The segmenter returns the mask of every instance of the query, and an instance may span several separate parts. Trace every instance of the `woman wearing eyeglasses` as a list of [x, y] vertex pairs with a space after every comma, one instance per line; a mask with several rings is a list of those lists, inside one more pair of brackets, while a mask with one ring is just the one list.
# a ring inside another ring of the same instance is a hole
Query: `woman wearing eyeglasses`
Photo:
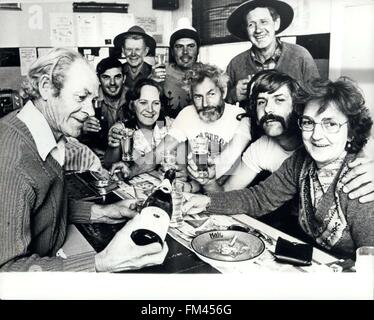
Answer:
[[281, 167], [266, 180], [253, 188], [227, 192], [212, 193], [207, 196], [195, 196], [183, 207], [187, 213], [191, 213], [206, 210], [210, 213], [220, 214], [230, 214], [245, 213], [255, 217], [259, 217], [273, 211], [298, 194], [299, 198], [299, 223], [304, 232], [308, 235], [317, 243], [339, 257], [353, 257], [356, 248], [367, 245], [374, 246], [374, 206], [369, 203], [361, 203], [357, 200], [352, 200], [342, 191], [344, 178], [348, 171], [348, 163], [353, 160], [367, 141], [373, 123], [359, 90], [349, 79], [343, 78], [335, 82], [319, 80], [313, 82], [304, 106], [300, 106], [298, 112], [300, 116], [299, 125], [302, 132], [302, 139], [304, 147], [296, 151], [291, 157], [284, 161]]

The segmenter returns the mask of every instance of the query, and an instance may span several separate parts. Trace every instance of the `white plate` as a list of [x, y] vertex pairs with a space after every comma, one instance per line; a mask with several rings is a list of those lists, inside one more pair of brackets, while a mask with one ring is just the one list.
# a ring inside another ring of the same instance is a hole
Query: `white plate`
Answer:
[[[229, 230], [224, 230], [222, 231], [218, 230], [216, 231], [211, 231], [203, 233], [195, 237], [191, 242], [192, 249], [205, 261], [209, 263], [225, 262], [241, 262], [253, 259], [257, 257], [263, 253], [265, 249], [265, 245], [263, 241], [255, 235], [241, 231]], [[236, 241], [233, 241], [234, 237]]]

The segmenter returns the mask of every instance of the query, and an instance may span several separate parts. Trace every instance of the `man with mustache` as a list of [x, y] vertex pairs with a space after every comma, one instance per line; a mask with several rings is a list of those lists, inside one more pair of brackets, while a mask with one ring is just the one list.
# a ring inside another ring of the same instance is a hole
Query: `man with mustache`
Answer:
[[227, 21], [227, 27], [230, 33], [242, 40], [249, 40], [251, 44], [251, 48], [236, 56], [231, 60], [227, 68], [227, 72], [230, 78], [228, 86], [228, 94], [226, 99], [228, 103], [233, 103], [245, 100], [247, 96], [247, 85], [251, 77], [259, 71], [264, 70], [275, 69], [288, 74], [298, 81], [301, 85], [305, 85], [311, 80], [320, 76], [316, 65], [311, 55], [304, 47], [294, 44], [283, 42], [276, 38], [276, 34], [280, 33], [286, 29], [292, 22], [294, 14], [292, 7], [283, 1], [273, 0], [251, 0], [242, 4], [232, 12]]
[[[251, 120], [251, 130], [253, 141], [243, 154], [241, 163], [236, 168], [223, 186], [218, 185], [214, 177], [215, 173], [214, 167], [209, 168], [209, 179], [201, 180], [197, 173], [196, 167], [191, 160], [188, 167], [191, 176], [195, 177], [199, 182], [203, 184], [206, 191], [227, 191], [243, 189], [260, 178], [259, 175], [266, 172], [271, 173], [275, 172], [287, 158], [291, 156], [302, 144], [300, 133], [297, 123], [298, 118], [294, 110], [303, 100], [306, 93], [294, 79], [288, 75], [275, 70], [260, 71], [254, 76], [249, 84], [250, 95], [249, 100], [250, 104], [248, 112], [242, 116], [249, 116]], [[352, 169], [347, 176], [345, 192], [349, 193], [351, 198], [360, 198], [360, 202], [374, 201], [374, 190], [373, 161], [368, 149], [372, 146], [368, 146], [362, 156], [349, 165]]]
[[114, 45], [116, 49], [120, 50], [126, 59], [126, 63], [123, 64], [123, 70], [125, 78], [125, 84], [128, 88], [133, 89], [135, 82], [144, 78], [148, 78], [151, 76], [152, 66], [143, 60], [147, 55], [154, 55], [156, 45], [156, 41], [144, 31], [144, 29], [135, 25], [130, 28], [125, 32], [118, 35], [114, 38]]
[[107, 148], [109, 128], [118, 120], [118, 116], [122, 114], [120, 111], [125, 105], [126, 101], [126, 93], [129, 89], [124, 85], [126, 77], [123, 72], [122, 63], [117, 59], [113, 57], [109, 57], [101, 60], [96, 67], [96, 72], [100, 82], [99, 93], [95, 108], [95, 116], [89, 117], [85, 122], [83, 128], [83, 136], [79, 139], [93, 149], [105, 150]]
[[166, 112], [170, 117], [175, 118], [184, 107], [192, 103], [192, 99], [188, 92], [182, 88], [186, 85], [183, 81], [185, 72], [196, 64], [199, 52], [200, 42], [199, 36], [195, 29], [191, 26], [183, 18], [180, 19], [178, 28], [170, 37], [169, 45], [170, 51], [170, 62], [166, 67], [164, 66], [156, 65], [153, 71], [152, 78], [162, 83], [167, 100]]
[[[166, 245], [154, 244], [146, 246], [138, 246], [130, 239], [132, 220], [137, 212], [130, 209], [131, 203], [126, 200], [106, 205], [100, 205], [85, 201], [75, 201], [68, 198], [64, 175], [65, 145], [67, 137], [77, 137], [81, 132], [85, 120], [94, 114], [92, 101], [97, 97], [98, 82], [96, 75], [87, 62], [80, 54], [72, 50], [57, 48], [36, 60], [30, 67], [24, 89], [30, 99], [22, 109], [11, 113], [0, 120], [0, 271], [116, 271], [136, 269], [149, 265], [162, 263], [168, 250]], [[87, 252], [66, 257], [60, 250], [66, 238], [67, 223], [119, 223], [129, 220], [123, 228], [119, 230], [104, 250], [98, 253]]]
[[[242, 113], [244, 109], [231, 105], [226, 104], [224, 100], [227, 90], [227, 85], [228, 77], [223, 71], [214, 66], [206, 64], [195, 64], [192, 69], [186, 72], [185, 79], [190, 94], [193, 100], [193, 105], [186, 106], [178, 115], [174, 121], [168, 134], [161, 142], [154, 151], [147, 153], [143, 158], [139, 158], [134, 166], [130, 170], [122, 163], [115, 164], [112, 168], [112, 172], [117, 168], [121, 168], [125, 176], [134, 176], [140, 173], [147, 172], [155, 168], [157, 164], [161, 163], [163, 152], [174, 150], [180, 145], [184, 145], [186, 141], [190, 141], [197, 137], [206, 137], [209, 141], [210, 151], [216, 155], [214, 160], [217, 170], [217, 177], [221, 177], [234, 165], [236, 160], [240, 158], [242, 152], [246, 147], [251, 139], [248, 119], [237, 120], [237, 116]], [[180, 159], [184, 167], [186, 158]]]

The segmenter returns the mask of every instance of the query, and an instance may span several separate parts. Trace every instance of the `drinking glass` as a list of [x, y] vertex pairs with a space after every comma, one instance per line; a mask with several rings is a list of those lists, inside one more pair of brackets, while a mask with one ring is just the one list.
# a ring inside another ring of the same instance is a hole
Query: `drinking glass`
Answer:
[[183, 201], [183, 194], [180, 192], [173, 190], [172, 193], [172, 199], [173, 209], [172, 216], [170, 222], [170, 226], [174, 228], [182, 227], [183, 221], [182, 205]]
[[205, 137], [197, 137], [192, 140], [192, 154], [193, 160], [195, 163], [197, 167], [199, 176], [206, 176], [208, 173], [208, 160], [209, 144], [209, 140]]
[[155, 187], [151, 182], [144, 181], [146, 182], [138, 183], [133, 185], [134, 193], [135, 196], [137, 201], [136, 202], [136, 209], [139, 213], [142, 209], [145, 201], [153, 191]]
[[170, 169], [176, 169], [177, 163], [177, 152], [174, 150], [170, 150], [172, 151], [166, 151], [162, 152], [162, 157], [161, 162], [162, 170], [165, 172]]
[[125, 161], [131, 161], [133, 160], [133, 156], [134, 136], [134, 131], [133, 129], [125, 128], [122, 132], [123, 135], [121, 140], [122, 154], [122, 160]]
[[372, 246], [362, 246], [356, 250], [356, 259], [355, 266], [356, 272], [361, 274], [370, 276], [374, 276], [374, 247]]
[[155, 56], [155, 63], [158, 68], [166, 68], [166, 66], [168, 63], [168, 54], [166, 53], [157, 53]]

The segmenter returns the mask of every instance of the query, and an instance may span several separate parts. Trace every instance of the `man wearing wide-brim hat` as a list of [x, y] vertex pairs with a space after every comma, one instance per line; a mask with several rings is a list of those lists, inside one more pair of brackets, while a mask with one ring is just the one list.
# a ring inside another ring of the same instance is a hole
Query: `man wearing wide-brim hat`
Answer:
[[144, 58], [148, 55], [154, 55], [156, 44], [155, 40], [140, 27], [135, 25], [128, 29], [128, 31], [121, 33], [114, 38], [114, 45], [116, 48], [120, 48], [126, 59], [126, 63], [123, 64], [123, 72], [126, 77], [124, 85], [132, 89], [134, 86], [135, 82], [141, 79], [150, 77], [152, 70], [152, 66], [144, 61]]
[[242, 40], [249, 40], [252, 45], [250, 49], [243, 52], [233, 58], [230, 62], [227, 68], [227, 72], [230, 78], [228, 85], [228, 94], [226, 100], [230, 103], [234, 103], [246, 99], [247, 95], [247, 85], [251, 77], [259, 71], [269, 69], [275, 69], [288, 74], [304, 85], [313, 78], [319, 78], [319, 73], [317, 67], [311, 55], [304, 47], [294, 44], [283, 42], [276, 38], [276, 34], [282, 32], [291, 24], [294, 14], [292, 7], [283, 1], [273, 0], [252, 0], [243, 3], [231, 13], [227, 21], [227, 27], [230, 33]]

